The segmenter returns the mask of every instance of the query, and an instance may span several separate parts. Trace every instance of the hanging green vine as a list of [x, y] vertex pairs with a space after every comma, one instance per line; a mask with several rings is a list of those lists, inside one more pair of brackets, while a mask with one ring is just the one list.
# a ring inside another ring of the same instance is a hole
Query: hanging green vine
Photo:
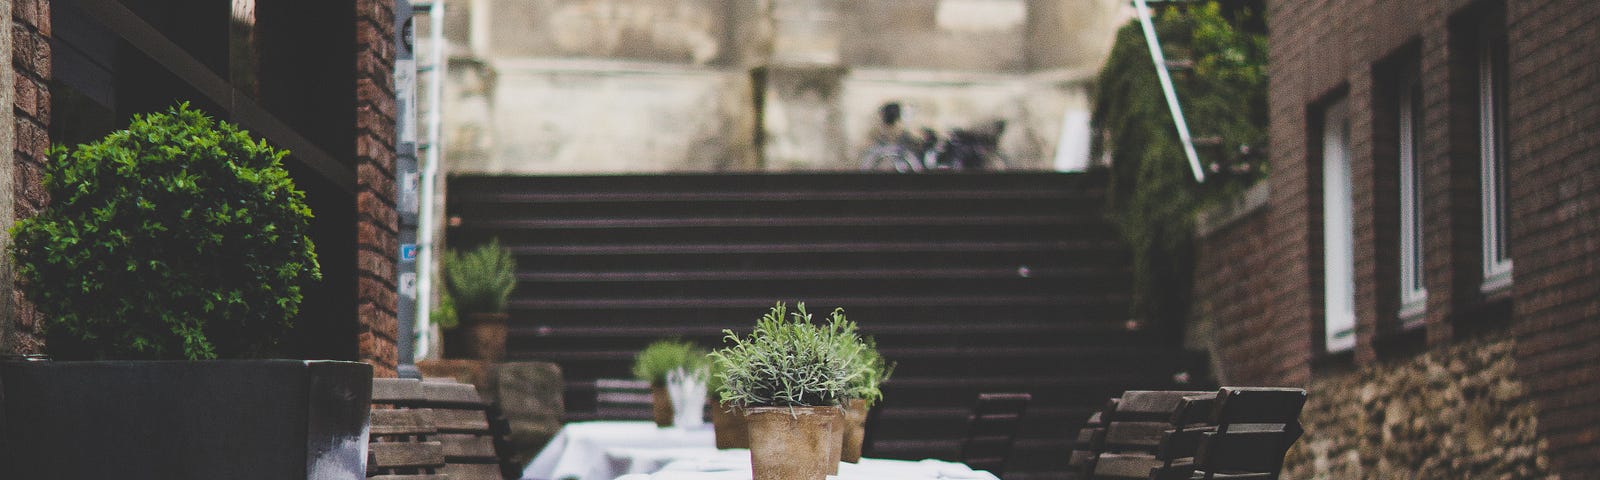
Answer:
[[1175, 324], [1187, 315], [1192, 269], [1192, 235], [1195, 212], [1239, 192], [1267, 174], [1264, 158], [1267, 125], [1266, 72], [1267, 45], [1260, 0], [1227, 2], [1226, 7], [1213, 0], [1163, 7], [1154, 20], [1183, 110], [1208, 177], [1203, 185], [1194, 180], [1177, 135], [1140, 25], [1136, 20], [1123, 27], [1097, 80], [1094, 119], [1097, 151], [1108, 152], [1111, 159], [1110, 214], [1133, 251], [1135, 284], [1131, 316], [1137, 319]]

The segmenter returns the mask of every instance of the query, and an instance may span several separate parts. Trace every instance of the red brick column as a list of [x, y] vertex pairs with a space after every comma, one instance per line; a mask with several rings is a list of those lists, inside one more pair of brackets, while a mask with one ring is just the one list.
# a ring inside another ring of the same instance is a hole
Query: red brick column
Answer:
[[396, 262], [398, 245], [398, 218], [396, 213], [394, 180], [396, 127], [396, 99], [393, 81], [394, 51], [393, 38], [394, 0], [356, 0], [356, 13], [356, 138], [358, 263], [359, 359], [374, 366], [374, 375], [381, 377], [396, 376], [397, 352], [396, 346], [397, 324]]
[[[50, 118], [50, 95], [47, 85], [51, 77], [50, 4], [48, 0], [18, 0], [11, 5], [11, 26], [13, 81], [14, 142], [12, 180], [15, 219], [28, 218], [42, 210], [49, 200], [42, 183], [45, 154], [50, 144], [48, 129]], [[39, 314], [18, 289], [13, 286], [9, 289], [13, 301], [16, 329], [0, 329], [15, 336], [2, 343], [13, 345], [15, 351], [5, 353], [43, 353], [43, 339], [39, 332]]]

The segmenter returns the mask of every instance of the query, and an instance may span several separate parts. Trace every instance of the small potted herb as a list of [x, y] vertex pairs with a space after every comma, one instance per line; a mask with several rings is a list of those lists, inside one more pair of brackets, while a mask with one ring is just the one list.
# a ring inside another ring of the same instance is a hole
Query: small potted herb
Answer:
[[675, 370], [702, 379], [707, 366], [707, 352], [692, 343], [675, 339], [668, 339], [652, 343], [636, 355], [632, 373], [640, 380], [648, 382], [651, 386], [653, 419], [659, 427], [674, 426], [674, 402], [668, 392], [667, 384], [669, 377]]
[[282, 353], [279, 343], [297, 316], [313, 323], [327, 312], [300, 312], [303, 291], [321, 280], [310, 233], [312, 213], [280, 161], [287, 153], [181, 103], [165, 112], [134, 116], [128, 127], [85, 145], [51, 148], [43, 185], [52, 201], [42, 212], [13, 226], [11, 253], [22, 290], [42, 315], [49, 353], [58, 361], [0, 363], [6, 424], [0, 431], [0, 464], [15, 478], [107, 478], [121, 476], [256, 479], [360, 477], [373, 369], [363, 363], [269, 359]]
[[801, 303], [793, 314], [780, 302], [757, 322], [754, 330], [744, 338], [725, 330], [728, 346], [711, 353], [721, 385], [719, 395], [726, 404], [742, 410], [748, 423], [754, 480], [821, 480], [837, 468], [841, 438], [835, 432], [840, 423], [840, 403], [851, 394], [852, 358], [841, 345], [856, 341], [854, 329], [837, 309], [826, 324], [815, 324]]
[[458, 315], [467, 357], [492, 362], [504, 358], [510, 296], [516, 285], [516, 264], [510, 252], [500, 246], [498, 240], [491, 241], [466, 252], [451, 251], [446, 253], [443, 264], [446, 293]]

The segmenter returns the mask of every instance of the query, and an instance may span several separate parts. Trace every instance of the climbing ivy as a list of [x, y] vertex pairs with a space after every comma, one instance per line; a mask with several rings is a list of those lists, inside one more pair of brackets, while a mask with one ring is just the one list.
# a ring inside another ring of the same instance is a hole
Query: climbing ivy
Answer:
[[1109, 214], [1133, 250], [1135, 279], [1132, 318], [1171, 324], [1182, 320], [1187, 313], [1192, 269], [1192, 235], [1195, 212], [1237, 193], [1267, 174], [1264, 158], [1267, 120], [1266, 91], [1266, 34], [1261, 18], [1262, 3], [1258, 0], [1223, 4], [1211, 1], [1161, 7], [1154, 21], [1184, 113], [1208, 178], [1204, 184], [1195, 182], [1175, 130], [1141, 27], [1136, 19], [1119, 30], [1111, 53], [1097, 80], [1094, 119], [1097, 151], [1109, 154], [1111, 175]]

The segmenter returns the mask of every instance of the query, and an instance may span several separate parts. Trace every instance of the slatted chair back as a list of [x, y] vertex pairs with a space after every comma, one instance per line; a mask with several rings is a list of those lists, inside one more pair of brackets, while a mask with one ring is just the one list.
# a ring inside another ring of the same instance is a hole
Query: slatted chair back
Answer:
[[1215, 422], [1223, 432], [1228, 425], [1243, 424], [1279, 424], [1296, 423], [1307, 399], [1306, 390], [1293, 388], [1249, 387], [1222, 387], [1218, 393], [1218, 403]]
[[1171, 427], [1171, 418], [1184, 397], [1208, 395], [1212, 392], [1194, 391], [1126, 391], [1117, 405], [1108, 424], [1105, 441], [1105, 450], [1113, 452], [1154, 454], [1159, 447], [1162, 435]]
[[1106, 403], [1103, 409], [1092, 414], [1079, 431], [1074, 441], [1072, 450], [1069, 456], [1067, 478], [1071, 480], [1083, 479], [1088, 477], [1098, 454], [1104, 450], [1104, 442], [1106, 427], [1105, 419], [1109, 418], [1119, 399], [1111, 398]]
[[371, 412], [367, 466], [368, 479], [381, 480], [447, 480], [446, 475], [436, 473], [444, 467], [445, 461], [442, 444], [431, 438], [438, 433], [430, 418], [411, 410], [389, 409], [378, 409]]
[[1156, 458], [1161, 461], [1161, 465], [1151, 470], [1149, 478], [1159, 480], [1189, 480], [1194, 471], [1193, 460], [1204, 434], [1216, 431], [1215, 421], [1218, 401], [1215, 393], [1197, 396], [1187, 396], [1182, 398], [1172, 415], [1170, 421], [1172, 429], [1165, 434], [1157, 451]]
[[1153, 469], [1160, 467], [1165, 463], [1156, 456], [1167, 433], [1172, 427], [1172, 418], [1185, 397], [1215, 395], [1211, 392], [1195, 391], [1127, 391], [1121, 396], [1107, 423], [1103, 451], [1097, 455], [1090, 470], [1089, 479], [1146, 479]]
[[452, 480], [500, 480], [502, 476], [495, 447], [495, 439], [487, 417], [488, 403], [482, 400], [473, 386], [469, 384], [403, 379], [374, 379], [373, 404], [411, 411], [431, 421], [436, 431], [432, 438], [439, 443], [446, 464], [437, 470]]
[[1150, 478], [1156, 480], [1188, 480], [1196, 477], [1238, 479], [1251, 478], [1278, 479], [1285, 453], [1302, 433], [1298, 418], [1306, 399], [1305, 391], [1299, 389], [1250, 387], [1224, 387], [1212, 398], [1188, 397], [1171, 418], [1174, 428], [1163, 441], [1159, 456], [1165, 463], [1152, 471]]
[[968, 432], [961, 449], [961, 461], [976, 470], [986, 470], [998, 476], [1003, 475], [1004, 466], [1010, 454], [1024, 414], [1031, 400], [1031, 395], [1026, 393], [985, 393], [979, 395], [968, 421]]
[[598, 418], [610, 420], [652, 420], [652, 404], [651, 389], [648, 382], [631, 379], [598, 379], [595, 384], [596, 394], [596, 413]]

